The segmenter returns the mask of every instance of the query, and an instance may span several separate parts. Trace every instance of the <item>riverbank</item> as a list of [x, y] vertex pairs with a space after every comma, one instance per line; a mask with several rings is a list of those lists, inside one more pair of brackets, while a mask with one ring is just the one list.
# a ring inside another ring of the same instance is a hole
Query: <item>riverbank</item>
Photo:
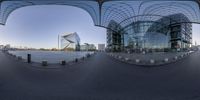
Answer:
[[[74, 54], [69, 55], [69, 53], [64, 52], [60, 52], [56, 51], [56, 52], [38, 51], [33, 53], [32, 51], [7, 51], [9, 52], [4, 52], [9, 58], [22, 63], [27, 64], [29, 64], [26, 66], [31, 66], [36, 68], [47, 69], [53, 69], [60, 68], [68, 66], [75, 64], [84, 62], [85, 61], [92, 56], [93, 56], [97, 53], [93, 52], [69, 52]], [[26, 54], [30, 54], [32, 56], [29, 58], [34, 60], [31, 60], [31, 62], [28, 62], [27, 57], [29, 56]], [[75, 54], [78, 53], [79, 53], [79, 55]], [[61, 57], [58, 55], [62, 55]], [[46, 58], [47, 60], [43, 59]], [[68, 60], [65, 59], [67, 58]], [[45, 61], [45, 65], [44, 63]], [[44, 53], [46, 54], [43, 54]], [[33, 58], [32, 57], [33, 55]], [[72, 58], [69, 58], [70, 57]]]

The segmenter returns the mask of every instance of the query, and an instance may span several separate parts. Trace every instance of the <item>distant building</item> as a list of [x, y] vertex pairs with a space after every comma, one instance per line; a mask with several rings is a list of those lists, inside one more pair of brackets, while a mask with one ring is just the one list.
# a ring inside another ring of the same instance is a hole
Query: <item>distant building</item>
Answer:
[[0, 50], [10, 50], [14, 48], [11, 48], [10, 44], [6, 44], [8, 45], [0, 45]]
[[86, 51], [87, 49], [87, 45], [80, 45], [80, 50], [82, 51]]
[[61, 49], [63, 50], [78, 51], [80, 50], [80, 39], [77, 33], [76, 32], [74, 33], [66, 33], [61, 35], [60, 38], [61, 36], [60, 42], [61, 40]]
[[10, 44], [8, 44], [4, 46], [4, 49], [7, 50], [11, 49], [11, 48]]
[[80, 50], [83, 51], [95, 51], [96, 50], [96, 46], [94, 44], [90, 44], [86, 43], [85, 44], [80, 46]]
[[4, 47], [4, 45], [0, 45], [0, 49], [1, 51]]
[[88, 50], [91, 51], [92, 51], [96, 50], [96, 46], [93, 44], [89, 44], [88, 46]]
[[104, 51], [105, 49], [105, 44], [98, 44], [98, 51]]

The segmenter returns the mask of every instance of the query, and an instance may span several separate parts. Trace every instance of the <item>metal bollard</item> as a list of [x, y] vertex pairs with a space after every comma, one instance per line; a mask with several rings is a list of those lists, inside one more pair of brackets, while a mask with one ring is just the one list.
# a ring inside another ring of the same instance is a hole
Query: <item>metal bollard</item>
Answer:
[[76, 57], [75, 62], [78, 62], [78, 59]]
[[129, 61], [130, 59], [129, 58], [125, 58], [125, 61]]
[[82, 57], [82, 60], [86, 59], [84, 58], [86, 57]]
[[31, 63], [31, 54], [28, 54], [27, 57], [27, 62], [30, 63]]
[[122, 59], [122, 57], [120, 56], [117, 57], [120, 59]]
[[47, 66], [48, 64], [49, 63], [45, 60], [42, 61], [42, 66]]
[[179, 57], [183, 58], [185, 56], [183, 54]]
[[166, 58], [165, 57], [164, 62], [168, 62], [169, 60], [170, 59]]
[[153, 64], [155, 63], [155, 60], [154, 59], [150, 59], [150, 63]]
[[138, 63], [141, 61], [138, 59], [136, 59], [135, 62]]
[[91, 55], [89, 53], [85, 56], [87, 56], [88, 59]]
[[66, 61], [65, 60], [61, 60], [60, 64], [62, 65], [66, 65]]
[[176, 56], [175, 55], [174, 60], [177, 60], [179, 58]]
[[17, 60], [22, 60], [22, 57], [20, 56], [16, 57], [19, 59]]

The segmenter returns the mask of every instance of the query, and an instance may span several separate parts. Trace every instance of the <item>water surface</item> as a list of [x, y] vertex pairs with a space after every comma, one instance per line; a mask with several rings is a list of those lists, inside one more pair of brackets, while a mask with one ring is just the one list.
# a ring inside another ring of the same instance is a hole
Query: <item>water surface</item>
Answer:
[[81, 52], [65, 51], [32, 51], [28, 50], [26, 51], [9, 51], [9, 53], [11, 53], [17, 56], [21, 56], [23, 59], [27, 59], [27, 54], [31, 54], [31, 58], [33, 62], [41, 62], [42, 60], [46, 60], [50, 63], [59, 63], [60, 60], [72, 61], [77, 58], [82, 58], [80, 57], [86, 56], [86, 54], [90, 53], [90, 54], [94, 52], [83, 52], [79, 51]]

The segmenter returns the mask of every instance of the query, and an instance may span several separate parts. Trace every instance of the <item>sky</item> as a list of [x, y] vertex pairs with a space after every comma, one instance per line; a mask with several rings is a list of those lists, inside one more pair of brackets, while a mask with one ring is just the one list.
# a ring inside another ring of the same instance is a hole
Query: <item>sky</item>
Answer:
[[193, 25], [192, 32], [192, 36], [193, 44], [195, 44], [195, 41], [199, 46], [200, 44], [200, 25], [198, 24], [193, 24], [192, 27]]
[[58, 34], [77, 32], [81, 40], [81, 44], [88, 43], [98, 45], [96, 44], [102, 43], [106, 43], [106, 29], [95, 26], [91, 17], [85, 10], [75, 7], [70, 6], [52, 5], [44, 5], [42, 6], [32, 6], [20, 8], [11, 13], [9, 17], [5, 26], [0, 25], [0, 44], [11, 44], [11, 46], [23, 46], [37, 48], [57, 48], [58, 46]]
[[[9, 17], [5, 26], [1, 25], [0, 26], [0, 45], [11, 44], [11, 46], [19, 47], [20, 46], [24, 47], [24, 46], [28, 47], [39, 48], [57, 48], [58, 46], [58, 35], [64, 33], [66, 33], [77, 32], [81, 40], [81, 44], [88, 43], [98, 45], [96, 44], [102, 43], [106, 44], [106, 29], [99, 27], [95, 26], [91, 17], [87, 12], [82, 9], [75, 7], [70, 6], [52, 5], [46, 5], [40, 6], [42, 5], [38, 6], [32, 6], [20, 8], [11, 13]], [[199, 45], [200, 43], [200, 25], [194, 24], [193, 25], [193, 43], [196, 41]]]

